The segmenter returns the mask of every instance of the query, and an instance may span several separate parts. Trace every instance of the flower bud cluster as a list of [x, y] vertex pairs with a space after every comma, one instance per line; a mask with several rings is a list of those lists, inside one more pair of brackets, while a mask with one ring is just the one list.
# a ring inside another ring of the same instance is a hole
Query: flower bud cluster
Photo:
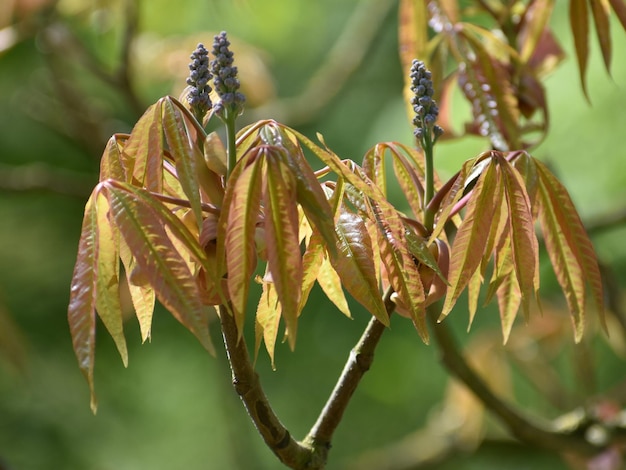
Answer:
[[439, 136], [443, 134], [443, 129], [439, 126], [435, 124], [439, 113], [438, 107], [433, 97], [434, 91], [431, 72], [428, 70], [423, 62], [418, 60], [413, 60], [410, 74], [411, 82], [411, 91], [415, 94], [411, 101], [415, 115], [413, 122], [415, 128], [414, 133], [419, 142], [423, 142], [426, 137], [429, 142], [434, 143]]
[[212, 53], [216, 59], [211, 61], [211, 71], [214, 77], [214, 84], [215, 90], [220, 97], [220, 102], [215, 105], [215, 112], [219, 115], [223, 113], [226, 108], [236, 116], [242, 112], [245, 100], [245, 96], [237, 90], [240, 88], [240, 83], [237, 77], [238, 71], [237, 67], [233, 66], [233, 52], [229, 50], [230, 43], [227, 38], [226, 32], [222, 32], [215, 36], [214, 40]]
[[196, 117], [200, 121], [212, 106], [210, 98], [211, 87], [209, 86], [209, 82], [212, 76], [209, 70], [208, 50], [200, 43], [193, 52], [190, 57], [191, 61], [189, 65], [190, 74], [186, 81], [189, 86], [187, 99], [193, 113]]

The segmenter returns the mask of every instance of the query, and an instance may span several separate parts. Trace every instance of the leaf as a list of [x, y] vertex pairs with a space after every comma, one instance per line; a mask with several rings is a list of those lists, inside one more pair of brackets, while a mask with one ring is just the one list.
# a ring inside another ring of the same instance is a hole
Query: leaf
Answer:
[[522, 302], [522, 296], [518, 282], [515, 277], [515, 273], [512, 269], [508, 275], [504, 277], [496, 292], [500, 314], [503, 338], [503, 344], [507, 343], [519, 307]]
[[257, 260], [255, 245], [255, 234], [261, 199], [261, 181], [260, 160], [253, 160], [238, 176], [235, 181], [229, 181], [229, 192], [232, 188], [232, 195], [229, 199], [230, 207], [228, 213], [225, 246], [227, 271], [228, 273], [227, 282], [230, 297], [240, 340], [242, 335], [249, 290], [251, 274], [256, 266]]
[[555, 0], [534, 0], [526, 7], [520, 26], [520, 32], [518, 36], [519, 40], [520, 58], [522, 62], [527, 63], [533, 55], [542, 37], [551, 17], [554, 6]]
[[203, 148], [204, 150], [204, 159], [208, 168], [212, 171], [219, 175], [225, 175], [227, 171], [227, 166], [226, 159], [227, 161], [226, 150], [224, 145], [216, 132], [211, 132], [206, 136]]
[[281, 314], [281, 305], [278, 301], [277, 293], [273, 283], [264, 282], [261, 296], [257, 308], [255, 320], [256, 352], [257, 355], [260, 347], [261, 338], [264, 342], [271, 362], [272, 369], [276, 371], [274, 353]]
[[626, 32], [626, 5], [623, 0], [608, 0], [611, 5], [623, 28]]
[[585, 285], [589, 285], [602, 324], [605, 329], [603, 288], [601, 275], [593, 246], [586, 233], [583, 225], [565, 188], [549, 171], [546, 166], [539, 161], [535, 161], [539, 178], [539, 199], [540, 207], [539, 214], [546, 247], [558, 281], [562, 288], [573, 319], [575, 331], [575, 341], [580, 341], [583, 331], [586, 308], [585, 297]]
[[303, 275], [298, 232], [299, 222], [296, 201], [296, 182], [294, 177], [275, 150], [270, 147], [265, 153], [266, 170], [263, 188], [263, 201], [265, 209], [265, 234], [269, 268], [282, 308], [283, 316], [285, 320], [290, 347], [294, 349], [297, 330], [297, 316]]
[[79, 366], [88, 383], [91, 396], [91, 409], [95, 413], [97, 409], [93, 375], [95, 354], [95, 316], [97, 272], [97, 228], [98, 221], [95, 200], [98, 196], [97, 188], [92, 194], [86, 205], [79, 242], [77, 258], [72, 277], [68, 311], [68, 318], [74, 351], [77, 357]]
[[300, 301], [298, 309], [298, 315], [300, 314], [307, 302], [311, 291], [315, 283], [322, 264], [324, 255], [321, 235], [319, 233], [314, 231], [306, 247], [303, 257], [303, 269], [302, 292], [300, 297]]
[[467, 212], [454, 241], [452, 248], [448, 281], [450, 283], [440, 317], [440, 321], [449, 313], [481, 262], [490, 232], [491, 224], [494, 215], [496, 201], [492, 198], [497, 187], [497, 175], [495, 162], [491, 160], [477, 181], [467, 205]]
[[529, 198], [525, 190], [524, 183], [519, 175], [505, 159], [501, 157], [499, 161], [502, 172], [502, 179], [508, 208], [509, 234], [514, 267], [522, 298], [522, 304], [526, 318], [528, 318], [530, 297], [534, 298], [539, 286], [538, 255], [538, 243], [535, 233]]
[[333, 303], [339, 311], [349, 318], [351, 318], [350, 310], [346, 299], [342, 289], [341, 288], [342, 283], [340, 278], [337, 273], [333, 268], [328, 258], [324, 257], [318, 273], [317, 280], [320, 286], [326, 295]]
[[121, 181], [127, 181], [127, 174], [131, 172], [132, 168], [127, 168], [128, 163], [123, 155], [123, 149], [124, 143], [128, 140], [129, 136], [124, 134], [117, 134], [112, 136], [107, 143], [105, 150], [101, 159], [99, 180], [102, 181], [109, 178], [115, 179]]
[[171, 98], [164, 98], [162, 101], [162, 111], [163, 131], [168, 146], [173, 156], [177, 172], [178, 180], [183, 190], [189, 201], [199, 227], [201, 226], [202, 216], [201, 201], [198, 178], [200, 167], [194, 153], [193, 144], [187, 134], [183, 117], [178, 109], [174, 105]]
[[570, 26], [572, 31], [577, 59], [581, 84], [585, 97], [589, 100], [586, 81], [586, 72], [588, 64], [589, 50], [588, 40], [589, 32], [588, 15], [587, 4], [587, 0], [570, 0], [570, 8], [569, 12]]
[[591, 9], [597, 36], [606, 70], [610, 73], [612, 52], [612, 47], [610, 33], [610, 27], [609, 14], [610, 8], [608, 0], [590, 0]]
[[114, 341], [122, 359], [124, 366], [128, 366], [128, 353], [123, 330], [122, 312], [120, 300], [119, 281], [119, 258], [118, 241], [119, 233], [109, 220], [109, 206], [108, 202], [102, 193], [98, 193], [95, 200], [97, 225], [97, 237], [95, 258], [96, 262], [95, 270], [96, 276], [96, 310], [103, 323]]
[[[207, 350], [214, 355], [214, 349], [208, 334], [208, 315], [211, 310], [201, 302], [202, 296], [194, 277], [187, 264], [170, 240], [163, 226], [164, 218], [172, 215], [165, 207], [160, 211], [148, 204], [135, 192], [130, 192], [111, 182], [100, 183], [106, 188], [111, 207], [111, 214], [142, 271], [147, 277], [159, 300], [173, 315], [176, 319], [193, 333]], [[187, 229], [181, 224], [177, 231], [182, 232]]]
[[333, 267], [338, 274], [344, 287], [356, 301], [362, 305], [384, 325], [389, 325], [389, 317], [382, 300], [376, 277], [376, 271], [374, 261], [374, 253], [372, 249], [372, 242], [365, 223], [361, 217], [349, 211], [343, 206], [336, 223], [337, 241], [337, 248], [338, 256], [330, 259]]
[[132, 165], [132, 171], [125, 180], [151, 191], [160, 193], [163, 185], [163, 168], [162, 163], [163, 143], [161, 109], [162, 105], [162, 99], [148, 108], [144, 114], [135, 125], [124, 147], [123, 153]]
[[132, 302], [140, 328], [142, 340], [143, 343], [150, 338], [153, 313], [155, 304], [155, 297], [154, 290], [147, 284], [137, 284], [131, 279], [134, 272], [139, 268], [126, 243], [122, 237], [119, 237], [120, 249], [120, 256], [126, 272], [127, 283]]
[[377, 200], [369, 199], [371, 217], [375, 222], [378, 234], [378, 242], [381, 259], [385, 267], [389, 283], [397, 294], [400, 302], [408, 311], [416, 329], [425, 343], [429, 341], [428, 332], [425, 320], [425, 294], [420, 274], [407, 245], [404, 226], [397, 212], [385, 199]]

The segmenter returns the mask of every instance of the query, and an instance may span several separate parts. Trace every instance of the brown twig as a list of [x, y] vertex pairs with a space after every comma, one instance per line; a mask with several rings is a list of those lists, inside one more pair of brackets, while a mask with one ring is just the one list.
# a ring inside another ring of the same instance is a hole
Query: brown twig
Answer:
[[284, 464], [294, 469], [321, 469], [326, 461], [320, 462], [315, 460], [316, 456], [314, 449], [295, 440], [278, 418], [274, 412], [261, 386], [259, 378], [252, 365], [245, 341], [239, 338], [237, 327], [234, 318], [225, 307], [221, 306], [219, 315], [224, 343], [231, 369], [234, 388], [244, 404], [250, 417], [267, 445]]

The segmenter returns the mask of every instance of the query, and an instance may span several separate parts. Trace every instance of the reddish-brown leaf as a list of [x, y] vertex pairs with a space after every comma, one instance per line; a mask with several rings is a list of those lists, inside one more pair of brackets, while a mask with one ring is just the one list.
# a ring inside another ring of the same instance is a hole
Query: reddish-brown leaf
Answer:
[[609, 17], [610, 7], [607, 0], [590, 0], [590, 4], [598, 40], [607, 72], [610, 73], [612, 52], [612, 46], [610, 34], [610, 24]]
[[98, 196], [98, 190], [96, 189], [87, 203], [85, 209], [77, 257], [72, 279], [68, 311], [68, 319], [74, 351], [77, 357], [80, 369], [87, 381], [90, 389], [92, 410], [95, 414], [97, 407], [93, 376], [95, 352], [95, 318], [97, 271], [97, 213], [95, 200]]
[[101, 159], [99, 180], [102, 181], [109, 178], [121, 181], [127, 181], [127, 176], [132, 170], [132, 168], [127, 168], [128, 164], [126, 158], [123, 154], [123, 147], [129, 136], [124, 134], [117, 134], [112, 136], [107, 143], [105, 150]]
[[538, 243], [535, 233], [530, 201], [525, 189], [524, 181], [506, 159], [501, 158], [499, 163], [502, 174], [502, 180], [508, 208], [509, 234], [511, 246], [511, 252], [514, 264], [514, 268], [521, 293], [524, 312], [528, 318], [530, 300], [534, 298], [539, 286], [539, 278]]
[[585, 312], [585, 285], [589, 285], [594, 301], [602, 323], [605, 328], [603, 291], [601, 275], [593, 246], [586, 233], [584, 227], [564, 186], [552, 175], [543, 163], [536, 161], [539, 178], [539, 199], [540, 205], [539, 214], [546, 247], [558, 281], [564, 292], [574, 323], [576, 341], [580, 340], [583, 332]]
[[239, 335], [242, 336], [251, 275], [257, 263], [255, 244], [255, 235], [261, 199], [261, 171], [262, 161], [255, 160], [240, 173], [235, 181], [229, 181], [228, 191], [232, 190], [232, 195], [229, 199], [230, 204], [227, 223], [225, 246], [228, 290], [234, 313]]
[[378, 235], [378, 242], [381, 260], [385, 268], [388, 280], [391, 286], [397, 294], [400, 304], [407, 309], [416, 329], [425, 343], [429, 341], [428, 331], [425, 320], [425, 293], [417, 265], [409, 249], [405, 236], [405, 227], [400, 217], [394, 208], [385, 200], [376, 200], [369, 199], [370, 218], [375, 222]]
[[[196, 336], [207, 350], [214, 354], [214, 349], [208, 334], [208, 316], [211, 310], [202, 303], [202, 294], [186, 261], [175, 248], [164, 227], [164, 220], [172, 214], [163, 205], [160, 211], [145, 202], [136, 189], [132, 192], [127, 190], [121, 185], [114, 182], [104, 182], [111, 208], [111, 214], [134, 257], [153, 288], [158, 299], [173, 315], [178, 320]], [[179, 222], [178, 233], [188, 230]]]
[[551, 17], [555, 0], [532, 0], [525, 10], [520, 26], [520, 31], [518, 35], [518, 48], [520, 51], [520, 59], [525, 63], [529, 61], [541, 39]]
[[626, 3], [624, 3], [624, 0], [609, 0], [609, 4], [610, 3], [624, 30], [626, 30]]
[[588, 64], [589, 50], [589, 24], [587, 4], [587, 0], [570, 0], [570, 12], [569, 10], [570, 26], [572, 31], [577, 58], [581, 85], [584, 93], [588, 100], [586, 78], [586, 72]]
[[455, 238], [452, 248], [448, 281], [450, 283], [440, 318], [444, 318], [451, 310], [460, 295], [467, 285], [474, 273], [480, 265], [491, 229], [491, 223], [494, 216], [496, 201], [492, 198], [496, 190], [498, 175], [495, 162], [491, 159], [486, 168], [479, 177], [467, 205], [467, 212]]

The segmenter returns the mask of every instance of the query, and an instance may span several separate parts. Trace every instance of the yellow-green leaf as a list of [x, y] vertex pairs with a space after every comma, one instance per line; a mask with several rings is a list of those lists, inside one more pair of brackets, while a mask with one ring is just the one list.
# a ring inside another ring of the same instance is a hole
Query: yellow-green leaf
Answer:
[[117, 229], [109, 219], [109, 204], [105, 197], [102, 193], [97, 193], [95, 201], [97, 220], [97, 229], [96, 258], [97, 262], [95, 267], [96, 277], [96, 310], [106, 328], [113, 339], [120, 354], [125, 367], [128, 363], [128, 354], [123, 329], [122, 312], [120, 300], [119, 281], [119, 259], [118, 240], [119, 234]]
[[324, 256], [318, 273], [317, 280], [320, 286], [326, 295], [333, 303], [340, 312], [351, 319], [351, 315], [349, 307], [343, 291], [341, 288], [341, 280], [337, 273], [333, 268], [329, 259]]
[[515, 278], [515, 273], [512, 269], [507, 276], [505, 276], [496, 292], [501, 321], [503, 338], [504, 345], [508, 340], [517, 312], [522, 301], [522, 297], [518, 282]]
[[281, 305], [278, 301], [278, 297], [273, 283], [263, 282], [263, 290], [257, 308], [255, 321], [256, 351], [256, 356], [260, 347], [261, 339], [265, 343], [266, 349], [270, 358], [272, 369], [276, 370], [274, 352], [281, 314]]

